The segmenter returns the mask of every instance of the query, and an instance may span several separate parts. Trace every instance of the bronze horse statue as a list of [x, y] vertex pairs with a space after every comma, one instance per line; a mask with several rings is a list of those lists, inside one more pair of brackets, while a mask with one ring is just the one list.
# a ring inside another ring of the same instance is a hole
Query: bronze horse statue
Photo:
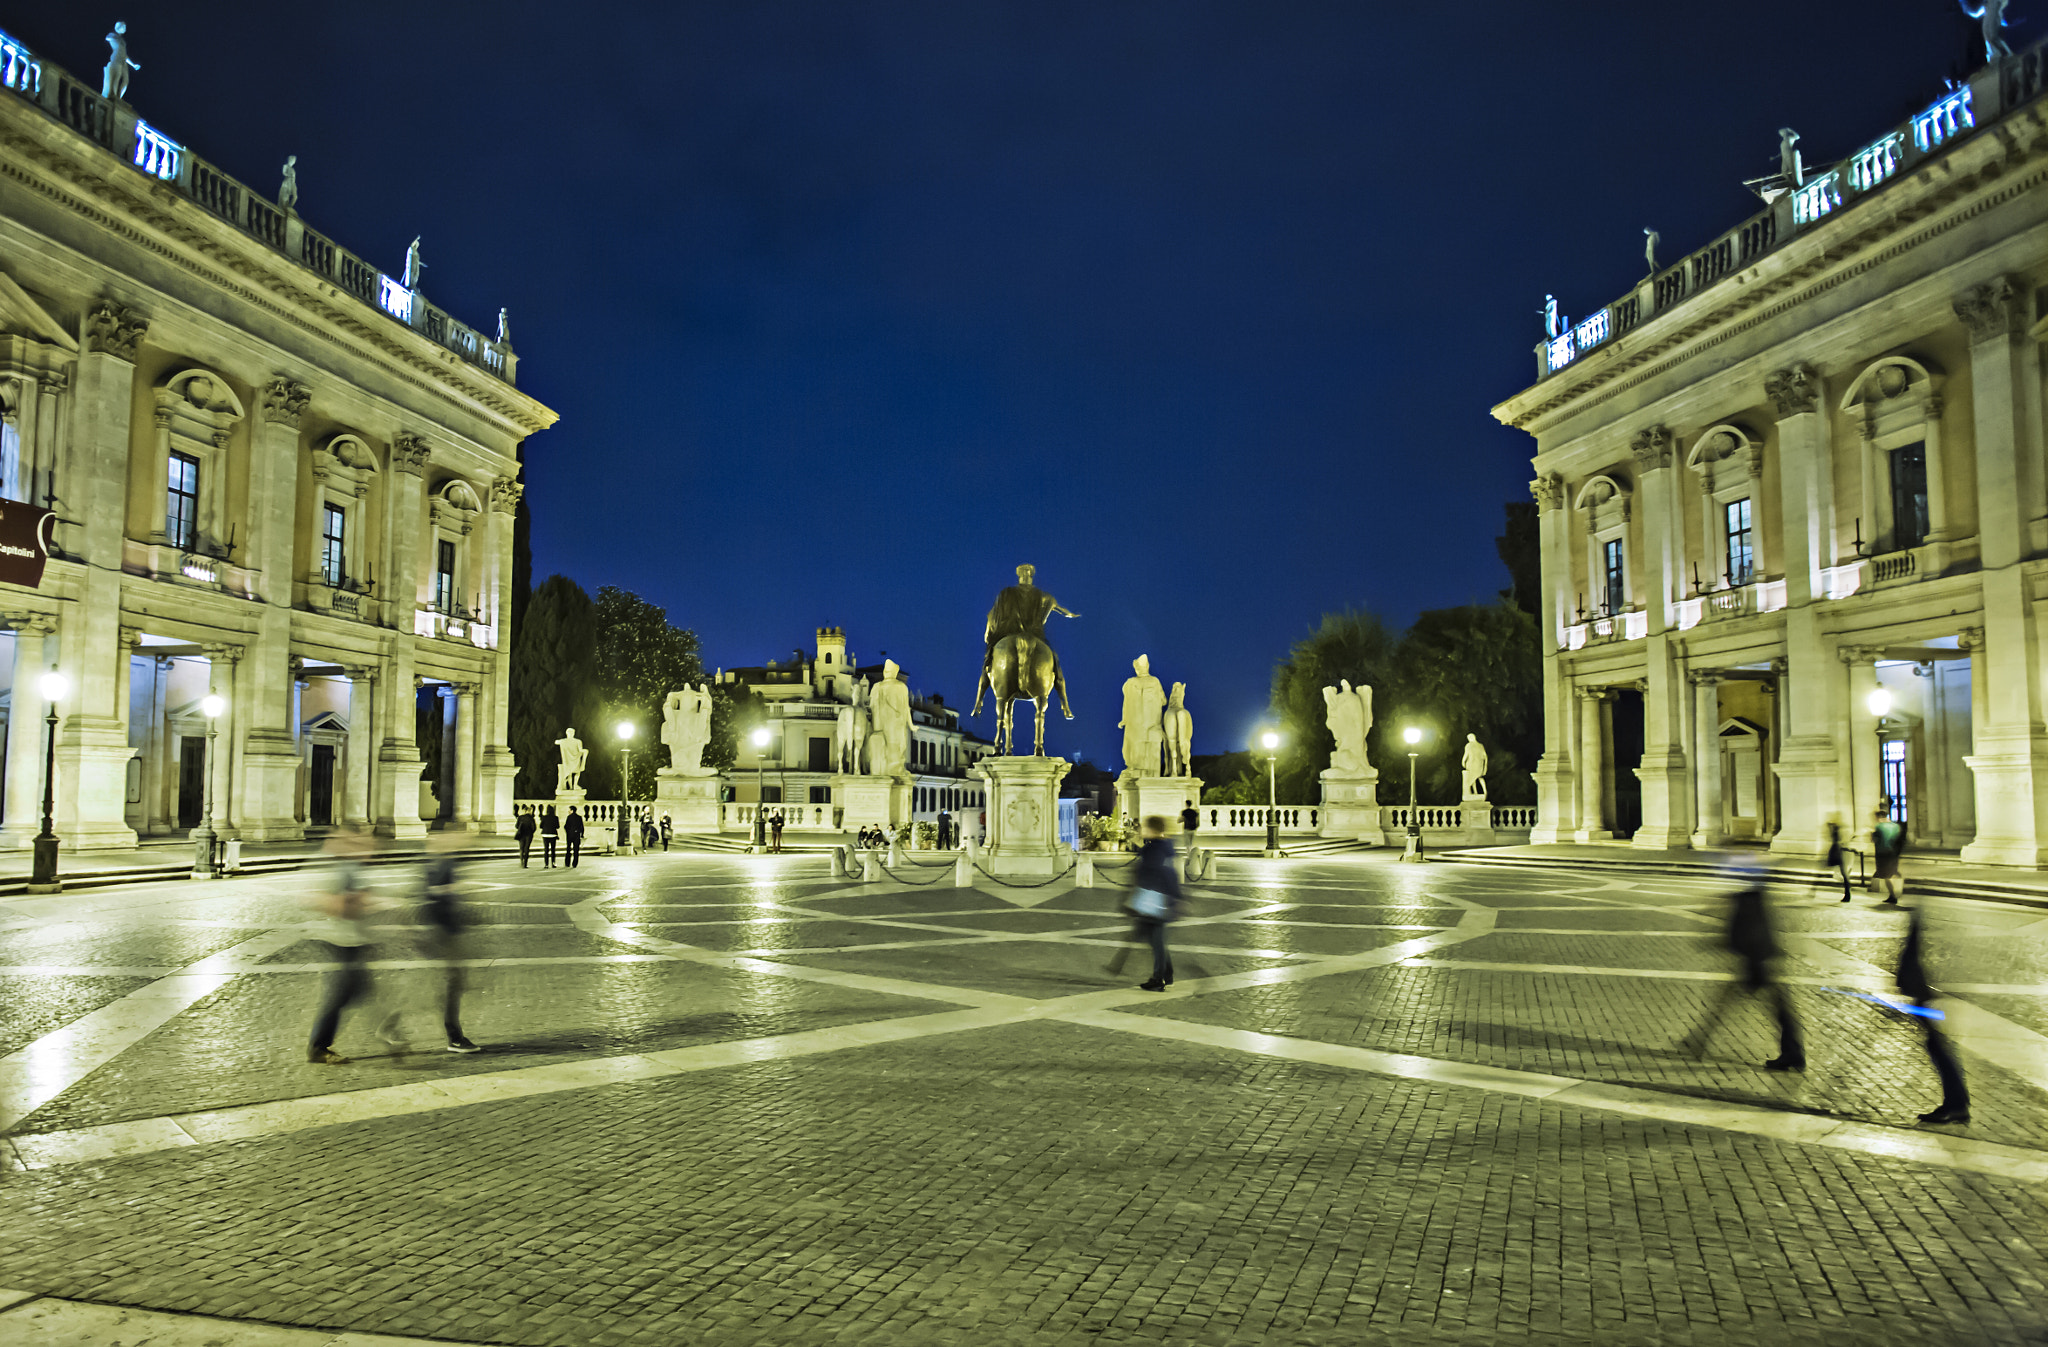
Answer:
[[[1044, 639], [1028, 635], [1014, 635], [1001, 638], [991, 651], [985, 687], [995, 694], [997, 711], [996, 754], [1014, 754], [1013, 712], [1015, 700], [1034, 702], [1037, 711], [1034, 756], [1043, 756], [1046, 712], [1055, 687], [1057, 666], [1052, 650]], [[981, 706], [980, 687], [972, 714], [979, 714]]]

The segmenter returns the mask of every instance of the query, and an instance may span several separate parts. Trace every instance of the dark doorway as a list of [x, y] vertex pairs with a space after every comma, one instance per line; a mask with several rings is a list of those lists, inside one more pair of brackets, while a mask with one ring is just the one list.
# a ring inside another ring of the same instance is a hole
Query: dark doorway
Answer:
[[821, 773], [830, 772], [832, 768], [831, 758], [832, 750], [832, 739], [812, 736], [809, 740], [809, 751], [808, 770]]
[[180, 767], [178, 785], [177, 815], [179, 827], [186, 829], [196, 828], [201, 822], [205, 786], [206, 740], [198, 736], [187, 736], [180, 739]]
[[1613, 754], [1615, 814], [1613, 832], [1617, 838], [1629, 838], [1640, 828], [1642, 819], [1641, 783], [1636, 773], [1642, 761], [1644, 745], [1644, 694], [1631, 689], [1622, 689], [1612, 704], [1611, 742]]
[[329, 827], [333, 826], [333, 786], [335, 753], [333, 745], [317, 743], [312, 746], [310, 793], [310, 821], [313, 826]]

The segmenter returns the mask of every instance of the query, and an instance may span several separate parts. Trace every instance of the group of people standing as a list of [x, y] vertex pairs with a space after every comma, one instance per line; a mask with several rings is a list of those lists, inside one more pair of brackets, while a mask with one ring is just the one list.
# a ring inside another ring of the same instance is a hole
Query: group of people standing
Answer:
[[535, 811], [520, 812], [515, 823], [514, 836], [518, 846], [521, 868], [528, 867], [532, 845], [537, 832], [542, 842], [544, 869], [556, 866], [558, 842], [567, 844], [562, 864], [566, 868], [574, 868], [579, 865], [586, 824], [575, 805], [568, 808], [567, 818], [558, 818], [551, 805], [537, 819]]

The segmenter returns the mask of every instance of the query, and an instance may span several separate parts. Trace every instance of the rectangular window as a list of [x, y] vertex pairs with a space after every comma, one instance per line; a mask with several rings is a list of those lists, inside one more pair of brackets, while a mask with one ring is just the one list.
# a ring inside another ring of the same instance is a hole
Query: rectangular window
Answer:
[[345, 539], [346, 515], [344, 509], [327, 503], [323, 508], [321, 572], [325, 583], [331, 586], [340, 586], [345, 578]]
[[436, 569], [434, 575], [432, 600], [434, 608], [443, 613], [452, 612], [455, 601], [455, 544], [449, 540], [439, 540], [437, 547]]
[[1924, 444], [1915, 444], [1889, 453], [1892, 493], [1893, 551], [1901, 551], [1924, 544], [1930, 528], [1928, 509], [1927, 474]]
[[809, 791], [809, 801], [815, 805], [830, 804], [832, 787], [827, 786], [810, 786]]
[[1885, 812], [1887, 817], [1902, 824], [1907, 822], [1908, 785], [1906, 767], [1906, 742], [1899, 740], [1887, 740], [1882, 743], [1882, 784], [1885, 797]]
[[778, 786], [762, 786], [761, 791], [761, 802], [767, 804], [782, 804], [782, 788]]
[[1622, 541], [1617, 539], [1604, 544], [1603, 553], [1604, 562], [1603, 589], [1604, 606], [1609, 615], [1621, 612], [1625, 605], [1625, 574]]
[[195, 550], [197, 536], [199, 462], [196, 458], [173, 451], [169, 456], [167, 508], [165, 532], [172, 545], [187, 551]]
[[1725, 510], [1726, 575], [1730, 584], [1738, 586], [1750, 583], [1753, 578], [1753, 536], [1750, 498], [1727, 503]]

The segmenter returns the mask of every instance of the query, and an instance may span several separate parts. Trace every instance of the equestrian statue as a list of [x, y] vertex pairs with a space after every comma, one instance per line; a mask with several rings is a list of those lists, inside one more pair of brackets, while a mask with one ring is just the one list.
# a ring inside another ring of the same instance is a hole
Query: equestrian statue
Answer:
[[980, 714], [984, 690], [995, 693], [998, 720], [995, 752], [1014, 755], [1013, 730], [1013, 704], [1017, 699], [1032, 701], [1038, 710], [1034, 756], [1043, 756], [1046, 709], [1055, 690], [1064, 716], [1073, 719], [1058, 658], [1045, 638], [1045, 621], [1054, 612], [1070, 618], [1078, 616], [1060, 606], [1052, 596], [1033, 585], [1034, 566], [1024, 565], [1017, 567], [1018, 583], [1001, 591], [989, 613], [985, 633], [985, 655], [971, 716]]

